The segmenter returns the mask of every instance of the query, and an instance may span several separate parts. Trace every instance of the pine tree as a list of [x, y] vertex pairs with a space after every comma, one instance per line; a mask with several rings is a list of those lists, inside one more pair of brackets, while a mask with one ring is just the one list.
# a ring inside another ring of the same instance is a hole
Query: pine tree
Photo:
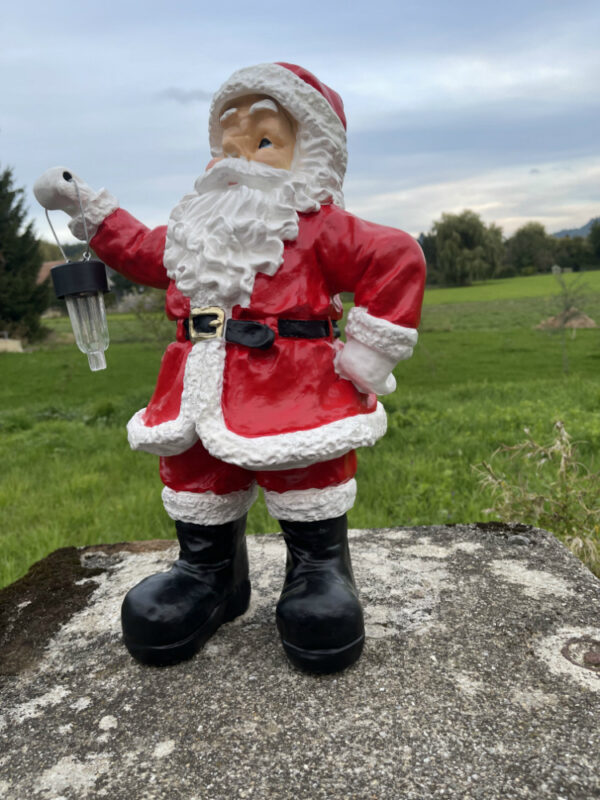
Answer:
[[51, 294], [48, 284], [37, 285], [37, 279], [42, 261], [37, 240], [33, 232], [33, 223], [24, 226], [25, 217], [23, 189], [14, 189], [12, 171], [7, 167], [0, 175], [0, 330], [7, 330], [10, 336], [25, 337], [30, 340], [41, 337], [42, 331], [40, 317], [51, 301]]

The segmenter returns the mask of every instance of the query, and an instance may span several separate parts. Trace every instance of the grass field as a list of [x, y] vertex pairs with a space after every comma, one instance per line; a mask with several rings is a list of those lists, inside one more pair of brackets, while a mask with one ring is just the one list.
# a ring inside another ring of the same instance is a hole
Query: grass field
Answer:
[[[547, 298], [559, 290], [555, 277], [551, 274], [540, 274], [526, 277], [493, 280], [467, 287], [429, 288], [426, 293], [425, 306], [447, 304], [513, 300], [528, 298]], [[589, 288], [590, 294], [600, 294], [600, 270], [581, 273], [571, 273], [564, 276], [567, 284], [579, 282]]]
[[[592, 469], [600, 469], [600, 329], [578, 330], [575, 337], [532, 330], [535, 323], [554, 312], [550, 296], [558, 290], [551, 276], [534, 276], [461, 289], [437, 289], [427, 292], [420, 342], [411, 361], [398, 365], [398, 392], [384, 400], [389, 416], [389, 433], [376, 447], [359, 451], [358, 500], [350, 515], [351, 526], [360, 527], [467, 522], [489, 518], [490, 496], [481, 491], [472, 466], [488, 458], [498, 446], [522, 441], [525, 426], [542, 441], [551, 438], [553, 422], [560, 418], [575, 440], [582, 440], [579, 451], [582, 462]], [[110, 317], [111, 344], [107, 354], [108, 370], [91, 374], [85, 359], [70, 341], [68, 320], [52, 320], [53, 333], [46, 346], [28, 354], [0, 354], [0, 457], [3, 465], [0, 486], [0, 586], [16, 579], [35, 561], [60, 546], [173, 536], [173, 528], [162, 508], [156, 457], [129, 451], [124, 427], [129, 416], [148, 401], [158, 369], [165, 327], [160, 318]], [[583, 310], [600, 321], [600, 274], [586, 273], [589, 290]], [[254, 533], [278, 530], [260, 499], [250, 513], [249, 530]]]

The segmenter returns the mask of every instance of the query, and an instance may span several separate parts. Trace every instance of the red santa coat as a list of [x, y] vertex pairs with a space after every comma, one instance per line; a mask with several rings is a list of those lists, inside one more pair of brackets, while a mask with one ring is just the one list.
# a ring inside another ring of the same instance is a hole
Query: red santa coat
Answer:
[[332, 299], [339, 292], [354, 292], [355, 305], [363, 310], [359, 326], [355, 326], [357, 338], [383, 352], [395, 352], [415, 334], [419, 322], [425, 279], [425, 265], [421, 249], [412, 237], [403, 232], [364, 221], [333, 205], [322, 206], [319, 212], [300, 214], [297, 240], [285, 243], [283, 261], [275, 275], [257, 274], [248, 307], [234, 306], [233, 319], [257, 320], [270, 326], [277, 335], [269, 350], [256, 350], [219, 339], [192, 343], [186, 340], [182, 321], [190, 315], [190, 302], [168, 277], [163, 262], [167, 226], [150, 230], [119, 208], [103, 221], [91, 243], [98, 256], [114, 269], [135, 282], [167, 290], [166, 314], [177, 323], [177, 341], [169, 346], [163, 358], [155, 391], [147, 407], [138, 412], [127, 425], [131, 447], [169, 456], [187, 450], [199, 437], [212, 456], [249, 469], [284, 469], [332, 459], [356, 447], [373, 444], [386, 430], [385, 412], [373, 394], [364, 394], [336, 373], [333, 362], [335, 351], [332, 338], [298, 339], [277, 337], [278, 319], [322, 320], [341, 316]]

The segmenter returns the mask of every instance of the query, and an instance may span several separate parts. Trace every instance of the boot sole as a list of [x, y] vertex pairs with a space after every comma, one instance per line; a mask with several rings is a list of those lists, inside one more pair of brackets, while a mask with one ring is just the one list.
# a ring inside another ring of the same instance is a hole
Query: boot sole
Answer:
[[249, 605], [251, 590], [250, 581], [244, 581], [225, 601], [216, 607], [205, 623], [184, 639], [168, 645], [155, 646], [141, 645], [131, 641], [124, 636], [124, 642], [129, 652], [137, 661], [150, 666], [166, 666], [175, 664], [193, 657], [222, 624], [226, 623], [245, 613]]
[[296, 646], [282, 639], [283, 648], [288, 658], [294, 666], [306, 672], [324, 674], [336, 672], [346, 669], [359, 659], [363, 649], [365, 637], [363, 633], [359, 638], [341, 648], [335, 649], [307, 650]]

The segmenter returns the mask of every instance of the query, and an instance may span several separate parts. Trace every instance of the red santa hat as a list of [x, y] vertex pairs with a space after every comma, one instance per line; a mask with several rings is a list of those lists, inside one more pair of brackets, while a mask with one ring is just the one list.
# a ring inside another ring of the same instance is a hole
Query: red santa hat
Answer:
[[312, 73], [299, 65], [283, 62], [276, 62], [276, 64], [289, 70], [306, 83], [322, 94], [332, 107], [339, 118], [345, 130], [347, 126], [342, 99], [339, 94], [322, 82]]
[[209, 136], [212, 155], [217, 157], [222, 155], [221, 143], [222, 129], [219, 121], [224, 106], [239, 97], [250, 94], [262, 94], [273, 98], [294, 118], [298, 125], [297, 145], [293, 168], [310, 168], [312, 157], [318, 149], [335, 177], [332, 195], [337, 202], [341, 202], [341, 187], [347, 164], [346, 123], [342, 99], [339, 94], [322, 82], [312, 73], [297, 65], [281, 62], [256, 65], [236, 71], [220, 88], [213, 97], [209, 118]]

